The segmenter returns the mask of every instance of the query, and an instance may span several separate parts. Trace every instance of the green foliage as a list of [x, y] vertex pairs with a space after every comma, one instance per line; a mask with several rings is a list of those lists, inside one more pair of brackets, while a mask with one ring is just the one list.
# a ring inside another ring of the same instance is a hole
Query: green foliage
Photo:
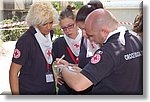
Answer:
[[69, 5], [74, 5], [75, 9], [78, 10], [83, 6], [83, 2], [79, 1], [74, 2], [76, 1], [69, 1], [69, 3], [68, 1]]
[[63, 36], [63, 31], [59, 28], [54, 28], [54, 34], [58, 36], [59, 38], [62, 34]]
[[75, 2], [74, 5], [75, 3], [75, 7], [78, 11], [83, 5], [83, 2]]
[[16, 16], [13, 16], [12, 21], [14, 22], [18, 22], [19, 20], [20, 19]]
[[56, 2], [51, 2], [55, 9], [59, 12], [63, 9], [62, 8], [60, 1], [54, 1]]
[[[14, 41], [18, 40], [18, 38], [27, 30], [23, 29], [14, 29], [17, 28], [22, 28], [26, 26], [27, 25], [16, 25], [12, 27], [11, 28], [13, 29], [4, 28], [7, 29], [2, 31], [2, 36], [1, 37], [2, 41], [6, 42], [7, 41]], [[11, 19], [6, 19], [1, 22], [4, 24], [9, 24], [14, 22], [18, 22], [19, 21], [17, 17], [18, 16], [15, 16]]]
[[57, 38], [62, 37], [60, 36], [64, 35], [63, 31], [59, 28], [61, 27], [57, 27], [52, 30], [54, 30], [53, 41]]

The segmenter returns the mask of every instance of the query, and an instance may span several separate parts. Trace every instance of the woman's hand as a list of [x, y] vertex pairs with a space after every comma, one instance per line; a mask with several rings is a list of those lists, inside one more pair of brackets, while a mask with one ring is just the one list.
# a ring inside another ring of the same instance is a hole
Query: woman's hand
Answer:
[[56, 62], [55, 60], [56, 65], [60, 65], [61, 64], [67, 67], [69, 63], [65, 60], [61, 59], [60, 61], [60, 58], [56, 58]]

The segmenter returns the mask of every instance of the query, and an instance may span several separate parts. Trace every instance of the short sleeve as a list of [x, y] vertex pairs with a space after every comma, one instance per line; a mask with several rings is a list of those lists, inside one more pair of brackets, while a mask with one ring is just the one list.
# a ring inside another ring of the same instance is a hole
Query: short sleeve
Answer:
[[106, 51], [102, 50], [98, 50], [91, 59], [89, 63], [85, 66], [81, 72], [84, 76], [85, 76], [92, 82], [94, 83], [92, 84], [97, 84], [99, 82], [104, 78], [111, 74], [113, 70], [114, 62], [111, 56], [111, 54], [110, 54]]
[[24, 65], [27, 60], [27, 59], [29, 55], [30, 44], [28, 38], [26, 37], [21, 37], [17, 42], [15, 47], [13, 55], [12, 62], [22, 65]]

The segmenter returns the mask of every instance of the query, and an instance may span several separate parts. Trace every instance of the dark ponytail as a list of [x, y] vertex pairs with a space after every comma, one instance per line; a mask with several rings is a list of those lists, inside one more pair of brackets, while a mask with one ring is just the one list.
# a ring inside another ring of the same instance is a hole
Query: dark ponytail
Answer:
[[88, 2], [87, 5], [90, 5], [94, 7], [95, 9], [104, 8], [102, 3], [98, 0], [92, 0]]
[[83, 21], [84, 22], [89, 13], [90, 13], [96, 9], [92, 6], [90, 5], [85, 5], [81, 7], [77, 14], [76, 19], [77, 23], [79, 21]]
[[91, 0], [88, 4], [81, 7], [77, 14], [76, 19], [77, 22], [80, 21], [84, 22], [86, 18], [88, 15], [89, 14], [96, 9], [101, 8], [103, 8], [103, 4], [98, 0]]
[[71, 11], [75, 10], [75, 9], [74, 5], [73, 7], [70, 5], [68, 5], [66, 9], [70, 10]]
[[68, 5], [67, 8], [60, 13], [59, 21], [60, 21], [65, 18], [69, 18], [74, 20], [75, 19], [75, 15], [74, 15], [73, 11], [75, 8], [76, 7], [71, 7], [71, 5]]

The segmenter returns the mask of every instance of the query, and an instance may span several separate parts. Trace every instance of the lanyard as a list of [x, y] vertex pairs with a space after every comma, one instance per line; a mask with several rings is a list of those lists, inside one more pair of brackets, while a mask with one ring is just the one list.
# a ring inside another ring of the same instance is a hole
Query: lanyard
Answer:
[[48, 73], [50, 72], [50, 64], [47, 63], [47, 64], [46, 68]]
[[76, 64], [78, 64], [78, 57], [76, 57], [76, 60], [72, 52], [68, 46], [66, 46], [67, 49], [71, 58], [74, 62]]

